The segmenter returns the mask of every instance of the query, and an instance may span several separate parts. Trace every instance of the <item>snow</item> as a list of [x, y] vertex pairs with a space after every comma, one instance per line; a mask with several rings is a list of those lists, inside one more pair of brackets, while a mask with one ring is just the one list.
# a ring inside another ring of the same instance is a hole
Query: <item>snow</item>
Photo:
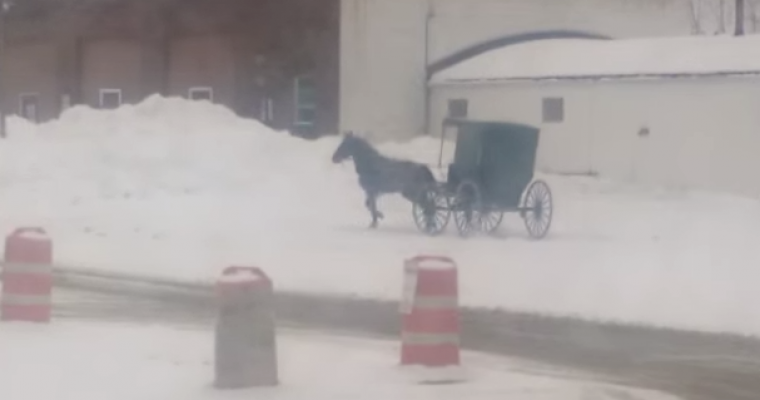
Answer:
[[560, 39], [529, 42], [488, 51], [435, 74], [431, 80], [432, 84], [502, 80], [509, 79], [608, 77], [651, 75], [735, 73], [760, 72], [760, 35], [750, 35], [742, 37], [716, 36], [711, 37], [699, 36], [660, 38], [644, 38], [613, 40]]
[[261, 276], [253, 271], [247, 270], [241, 270], [228, 274], [223, 274], [218, 280], [218, 282], [223, 283], [239, 283], [256, 282], [264, 280], [264, 277]]
[[20, 238], [39, 241], [48, 241], [50, 238], [43, 230], [35, 228], [24, 228], [14, 233], [14, 236]]
[[268, 400], [315, 399], [361, 399], [457, 400], [461, 399], [490, 400], [515, 397], [536, 400], [567, 400], [628, 398], [639, 400], [676, 400], [670, 396], [653, 391], [637, 390], [566, 378], [556, 378], [512, 372], [509, 360], [477, 354], [463, 354], [467, 367], [467, 382], [454, 385], [418, 385], [416, 372], [397, 367], [397, 351], [395, 343], [283, 331], [278, 336], [279, 387], [217, 392], [212, 385], [214, 377], [213, 332], [199, 328], [120, 324], [97, 325], [69, 320], [57, 321], [50, 325], [3, 324], [0, 337], [0, 398], [10, 400], [42, 400], [65, 399], [90, 400], [198, 400], [258, 398]]
[[[74, 107], [57, 120], [37, 127], [14, 118], [9, 121], [10, 138], [0, 144], [0, 210], [0, 232], [10, 233], [18, 226], [43, 226], [54, 240], [56, 265], [182, 281], [214, 283], [223, 268], [232, 265], [257, 265], [269, 275], [278, 290], [399, 300], [404, 274], [404, 261], [416, 255], [450, 256], [459, 266], [460, 304], [690, 329], [760, 334], [760, 310], [756, 306], [760, 259], [760, 204], [755, 200], [712, 193], [629, 186], [583, 177], [540, 176], [550, 183], [556, 204], [551, 234], [543, 241], [530, 241], [517, 215], [506, 216], [502, 237], [463, 239], [456, 236], [453, 221], [446, 235], [430, 238], [416, 231], [409, 204], [398, 196], [382, 198], [379, 205], [386, 217], [376, 231], [367, 229], [370, 219], [351, 162], [336, 166], [330, 161], [338, 138], [307, 141], [267, 129], [255, 121], [240, 119], [223, 107], [153, 96], [141, 104], [107, 112]], [[439, 143], [428, 137], [405, 143], [384, 144], [380, 149], [385, 153], [437, 164]]]
[[413, 259], [407, 260], [411, 265], [423, 270], [445, 270], [456, 269], [456, 265], [452, 260], [442, 259], [435, 257], [427, 257], [423, 256], [424, 258], [417, 260]]

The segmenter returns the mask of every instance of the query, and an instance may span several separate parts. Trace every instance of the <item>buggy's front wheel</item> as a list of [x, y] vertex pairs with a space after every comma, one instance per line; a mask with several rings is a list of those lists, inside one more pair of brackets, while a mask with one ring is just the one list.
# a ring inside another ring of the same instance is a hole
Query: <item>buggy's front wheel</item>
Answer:
[[419, 196], [413, 203], [413, 217], [416, 225], [420, 231], [429, 235], [434, 236], [439, 234], [444, 231], [449, 222], [451, 213], [450, 209], [448, 196], [443, 189], [439, 185], [435, 184], [427, 186], [420, 190]]
[[499, 228], [503, 220], [504, 212], [499, 210], [492, 210], [486, 211], [484, 210], [481, 214], [479, 218], [480, 230], [485, 233], [490, 234], [494, 234]]
[[460, 236], [467, 237], [479, 230], [480, 214], [482, 210], [482, 199], [480, 191], [476, 183], [469, 180], [465, 180], [458, 186], [452, 202], [452, 211], [454, 215], [454, 219]]
[[552, 222], [553, 212], [553, 202], [551, 190], [545, 182], [540, 180], [535, 180], [528, 188], [525, 194], [523, 206], [521, 212], [526, 228], [530, 236], [535, 239], [543, 239], [548, 233]]

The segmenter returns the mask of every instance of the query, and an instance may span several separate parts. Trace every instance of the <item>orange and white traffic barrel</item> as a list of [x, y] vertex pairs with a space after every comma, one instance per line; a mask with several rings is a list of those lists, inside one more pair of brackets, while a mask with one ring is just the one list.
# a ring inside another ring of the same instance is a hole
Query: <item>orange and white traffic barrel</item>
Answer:
[[49, 322], [51, 318], [53, 277], [52, 262], [52, 242], [43, 229], [39, 228], [18, 228], [6, 238], [4, 261], [2, 265], [0, 277], [2, 281], [2, 295], [0, 299], [0, 318], [5, 321]]
[[416, 365], [428, 367], [439, 367], [458, 366], [460, 362], [460, 320], [458, 304], [458, 275], [456, 263], [448, 257], [424, 255], [405, 260], [404, 290], [401, 306], [402, 321], [401, 346], [401, 365]]

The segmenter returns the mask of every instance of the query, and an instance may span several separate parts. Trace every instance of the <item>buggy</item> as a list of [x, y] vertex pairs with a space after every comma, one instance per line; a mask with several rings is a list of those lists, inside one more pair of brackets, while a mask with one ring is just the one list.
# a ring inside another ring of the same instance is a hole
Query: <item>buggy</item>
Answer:
[[442, 166], [443, 151], [447, 131], [454, 128], [457, 132], [456, 145], [453, 163], [449, 165], [446, 181], [428, 185], [420, 190], [419, 197], [412, 207], [415, 223], [420, 230], [430, 235], [437, 235], [445, 230], [452, 215], [460, 235], [465, 237], [478, 232], [492, 234], [499, 228], [506, 212], [520, 213], [530, 237], [538, 239], [544, 238], [548, 232], [552, 221], [553, 206], [552, 195], [549, 187], [543, 180], [534, 180], [534, 169], [540, 129], [530, 126], [516, 123], [481, 121], [462, 119], [448, 119], [443, 122], [438, 166]]

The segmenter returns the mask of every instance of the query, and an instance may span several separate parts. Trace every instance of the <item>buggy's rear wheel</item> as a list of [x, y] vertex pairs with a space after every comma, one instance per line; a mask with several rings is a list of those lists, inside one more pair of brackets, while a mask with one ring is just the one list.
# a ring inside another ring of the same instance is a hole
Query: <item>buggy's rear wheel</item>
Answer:
[[457, 188], [452, 203], [452, 210], [454, 215], [454, 219], [460, 236], [465, 237], [469, 236], [479, 229], [480, 217], [480, 213], [482, 210], [482, 199], [480, 191], [476, 183], [465, 179]]
[[553, 214], [553, 202], [551, 190], [545, 182], [540, 180], [535, 180], [528, 188], [525, 194], [524, 203], [521, 212], [527, 231], [532, 238], [541, 239], [546, 236], [551, 226]]
[[443, 189], [439, 185], [435, 184], [424, 187], [420, 192], [417, 200], [413, 202], [413, 218], [419, 230], [429, 235], [434, 236], [439, 234], [444, 231], [448, 224], [451, 214], [448, 196]]

